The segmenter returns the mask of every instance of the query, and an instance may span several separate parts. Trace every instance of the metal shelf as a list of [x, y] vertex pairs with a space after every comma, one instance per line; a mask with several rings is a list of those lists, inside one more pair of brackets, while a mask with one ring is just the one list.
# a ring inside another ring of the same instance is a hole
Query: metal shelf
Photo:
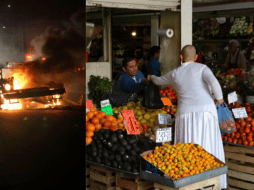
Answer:
[[[193, 40], [193, 43], [221, 43], [228, 42], [232, 39], [216, 39], [212, 40], [214, 39], [210, 39], [208, 40]], [[250, 39], [235, 39], [239, 42], [245, 43], [249, 42]]]

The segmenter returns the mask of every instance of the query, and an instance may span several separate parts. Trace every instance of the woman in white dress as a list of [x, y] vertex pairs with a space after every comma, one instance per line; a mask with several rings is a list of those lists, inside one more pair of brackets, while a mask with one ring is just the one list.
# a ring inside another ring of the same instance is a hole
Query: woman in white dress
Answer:
[[[175, 145], [179, 142], [184, 143], [193, 143], [201, 145], [204, 149], [225, 163], [225, 155], [219, 125], [216, 107], [210, 89], [211, 88], [217, 101], [221, 104], [224, 102], [221, 88], [219, 83], [209, 68], [205, 65], [194, 62], [197, 58], [195, 46], [188, 45], [183, 48], [180, 56], [183, 63], [181, 66], [160, 77], [152, 76], [147, 76], [157, 85], [166, 85], [171, 87], [176, 91], [178, 99], [178, 106], [176, 115], [175, 134]], [[226, 173], [225, 175], [221, 175], [220, 184], [221, 189], [227, 189], [227, 184]]]

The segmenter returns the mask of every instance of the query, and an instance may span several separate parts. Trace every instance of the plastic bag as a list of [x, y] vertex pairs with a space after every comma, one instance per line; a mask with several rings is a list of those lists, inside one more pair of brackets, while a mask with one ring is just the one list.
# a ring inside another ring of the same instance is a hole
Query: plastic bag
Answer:
[[222, 135], [226, 133], [230, 133], [234, 132], [236, 128], [234, 119], [232, 115], [232, 113], [228, 108], [225, 102], [221, 105], [218, 103], [218, 107], [217, 109], [219, 124]]
[[158, 87], [151, 81], [149, 81], [149, 84], [147, 89], [144, 95], [142, 103], [142, 106], [147, 108], [150, 109], [161, 109], [164, 105], [161, 99]]

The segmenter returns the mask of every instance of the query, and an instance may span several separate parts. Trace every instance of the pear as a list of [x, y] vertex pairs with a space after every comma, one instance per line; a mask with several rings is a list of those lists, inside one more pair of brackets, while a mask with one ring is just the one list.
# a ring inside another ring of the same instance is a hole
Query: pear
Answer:
[[127, 107], [132, 107], [132, 102], [128, 102], [130, 103], [127, 103]]
[[128, 110], [128, 107], [127, 106], [123, 106], [123, 110]]
[[145, 119], [148, 120], [151, 118], [150, 114], [148, 113], [147, 112], [144, 116]]
[[117, 110], [118, 109], [114, 110], [113, 111], [114, 114], [118, 114], [120, 112]]
[[143, 117], [142, 115], [138, 117], [138, 121], [140, 121], [144, 118]]
[[142, 111], [138, 110], [137, 113], [138, 116], [142, 116], [142, 114], [143, 116]]
[[142, 126], [144, 124], [147, 123], [146, 119], [141, 119], [140, 122]]
[[122, 118], [122, 115], [120, 114], [119, 113], [117, 117], [119, 118]]

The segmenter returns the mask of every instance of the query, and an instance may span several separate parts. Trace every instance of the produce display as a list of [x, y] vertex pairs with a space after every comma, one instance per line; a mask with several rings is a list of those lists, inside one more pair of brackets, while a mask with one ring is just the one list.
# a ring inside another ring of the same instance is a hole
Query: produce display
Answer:
[[166, 111], [168, 115], [169, 114], [176, 116], [175, 115], [177, 110], [177, 106], [175, 105], [171, 105], [173, 106], [164, 106], [162, 109]]
[[235, 37], [239, 35], [240, 36], [247, 36], [249, 29], [249, 24], [247, 20], [246, 21], [246, 17], [242, 17], [240, 18], [236, 18], [232, 26], [231, 25], [231, 29], [230, 32], [229, 32], [231, 36]]
[[177, 95], [175, 91], [170, 87], [166, 87], [165, 89], [161, 90], [160, 89], [160, 94], [164, 97], [169, 97], [170, 98], [172, 103], [177, 103]]
[[233, 132], [229, 134], [230, 133], [227, 133], [223, 135], [222, 136], [223, 141], [226, 142], [237, 144], [239, 144], [252, 147], [254, 146], [254, 140], [253, 142], [254, 136], [254, 123], [253, 106], [248, 103], [244, 104], [240, 104], [232, 105], [228, 105], [229, 108], [234, 108], [245, 107], [248, 114], [248, 118], [240, 119], [236, 119], [236, 130]]
[[203, 149], [200, 145], [194, 145], [193, 143], [189, 143], [183, 144], [179, 142], [178, 144], [172, 145], [165, 144], [159, 147], [157, 145], [154, 150], [147, 155], [143, 155], [144, 159], [152, 164], [171, 178], [176, 180], [179, 179], [200, 173], [213, 169], [220, 167], [225, 165], [216, 162], [215, 157], [210, 154]]
[[134, 172], [135, 173], [139, 172], [140, 168], [140, 154], [148, 150], [154, 149], [155, 146], [153, 141], [149, 140], [141, 139], [141, 135], [127, 135], [127, 132], [120, 129], [114, 131], [107, 129], [100, 129], [99, 131], [95, 131], [94, 134], [92, 143], [87, 147], [87, 153], [86, 157], [88, 161], [97, 162], [95, 163], [101, 164], [130, 172]]

